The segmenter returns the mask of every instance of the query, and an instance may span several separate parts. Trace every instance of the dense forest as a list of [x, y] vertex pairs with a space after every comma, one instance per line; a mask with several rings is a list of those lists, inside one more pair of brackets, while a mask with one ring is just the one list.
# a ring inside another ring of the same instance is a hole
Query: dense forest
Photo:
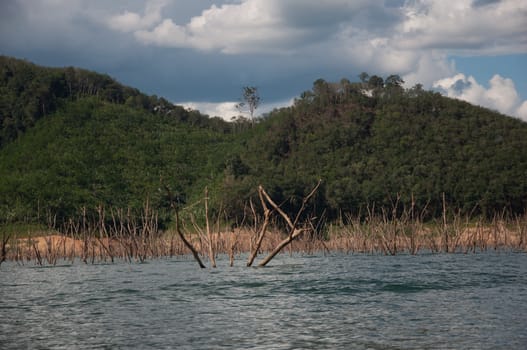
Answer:
[[362, 74], [357, 82], [343, 79], [339, 82], [315, 81], [311, 89], [300, 94], [292, 106], [274, 111], [253, 121], [239, 119], [229, 122], [176, 106], [157, 96], [147, 96], [136, 89], [124, 86], [108, 76], [76, 68], [47, 68], [9, 57], [0, 57], [0, 222], [28, 221], [45, 223], [51, 217], [62, 222], [76, 216], [83, 210], [95, 211], [97, 207], [139, 209], [147, 203], [159, 211], [161, 222], [168, 223], [170, 219], [166, 187], [172, 189], [180, 203], [191, 204], [201, 198], [205, 187], [209, 189], [211, 206], [234, 222], [242, 219], [252, 198], [256, 204], [257, 186], [261, 183], [286, 212], [295, 212], [305, 194], [321, 179], [322, 184], [309, 211], [332, 221], [344, 213], [357, 214], [371, 209], [417, 207], [429, 218], [440, 216], [443, 208], [443, 194], [449, 208], [464, 214], [491, 216], [504, 210], [511, 214], [523, 214], [527, 206], [527, 124], [516, 119], [423, 89], [420, 85], [406, 90], [399, 76], [380, 77]]

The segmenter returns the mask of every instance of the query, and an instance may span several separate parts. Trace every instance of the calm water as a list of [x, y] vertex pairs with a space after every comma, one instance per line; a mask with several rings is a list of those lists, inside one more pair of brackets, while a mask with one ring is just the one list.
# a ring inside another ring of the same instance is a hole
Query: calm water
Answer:
[[52, 267], [19, 266], [10, 263], [0, 266], [0, 349], [80, 349], [91, 348], [114, 349], [364, 349], [527, 349], [527, 254], [501, 253], [484, 253], [472, 255], [430, 255], [389, 257], [376, 255], [278, 256], [268, 268], [245, 268], [241, 259], [237, 260], [238, 266], [229, 269], [227, 260], [220, 260], [218, 269], [200, 270], [193, 261], [182, 258], [153, 261], [143, 264], [84, 265], [80, 262], [73, 265]]

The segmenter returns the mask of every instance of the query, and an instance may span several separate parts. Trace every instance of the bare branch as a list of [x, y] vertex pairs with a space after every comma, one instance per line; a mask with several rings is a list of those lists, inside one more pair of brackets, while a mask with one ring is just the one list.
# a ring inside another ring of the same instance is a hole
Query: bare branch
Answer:
[[259, 267], [263, 267], [267, 265], [284, 247], [291, 243], [294, 239], [302, 234], [306, 229], [304, 228], [301, 229], [297, 228], [298, 222], [301, 215], [304, 210], [307, 203], [317, 191], [321, 183], [320, 179], [317, 184], [303, 200], [302, 205], [297, 214], [294, 222], [291, 221], [287, 214], [280, 209], [276, 204], [267, 194], [264, 190], [262, 186], [260, 186], [262, 194], [275, 210], [277, 210], [284, 219], [288, 224], [290, 228], [290, 233], [287, 238], [280, 242], [274, 250], [270, 253], [259, 263]]
[[174, 210], [175, 214], [175, 221], [176, 231], [186, 247], [191, 251], [195, 259], [199, 265], [201, 269], [206, 267], [201, 260], [198, 252], [191, 242], [187, 240], [180, 227], [179, 211], [175, 203], [171, 192], [168, 186], [164, 185], [170, 200], [171, 206]]
[[[257, 241], [255, 246], [248, 260], [247, 265], [248, 267], [252, 266], [253, 262], [257, 255], [258, 251], [260, 248], [268, 226], [270, 221], [270, 216], [272, 212], [268, 207], [264, 199], [264, 194], [265, 192], [262, 186], [259, 186], [258, 191], [259, 196], [264, 212], [264, 220], [262, 225], [260, 229], [257, 234]], [[254, 214], [254, 209], [251, 200], [251, 206]], [[255, 216], [255, 222], [256, 220], [256, 213]]]

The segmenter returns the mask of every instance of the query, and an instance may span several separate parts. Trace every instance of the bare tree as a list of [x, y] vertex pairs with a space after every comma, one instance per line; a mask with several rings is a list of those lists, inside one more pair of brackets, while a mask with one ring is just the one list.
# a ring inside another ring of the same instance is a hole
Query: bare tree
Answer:
[[174, 211], [175, 219], [175, 225], [176, 231], [180, 238], [184, 244], [192, 253], [195, 259], [199, 265], [201, 269], [206, 267], [203, 263], [199, 256], [199, 254], [197, 250], [192, 244], [185, 236], [180, 226], [179, 208], [175, 202], [169, 187], [165, 185], [165, 188], [169, 197], [170, 203]]
[[298, 237], [306, 231], [306, 228], [299, 228], [299, 222], [308, 202], [314, 195], [318, 189], [321, 184], [321, 180], [319, 180], [317, 184], [311, 191], [308, 195], [303, 198], [302, 204], [295, 217], [292, 221], [289, 216], [278, 206], [262, 188], [261, 192], [266, 201], [281, 215], [286, 222], [288, 226], [289, 230], [289, 234], [287, 238], [283, 240], [276, 246], [274, 250], [267, 255], [259, 264], [258, 267], [263, 267], [267, 265], [282, 249], [291, 243], [294, 239]]
[[[266, 194], [264, 195], [265, 191], [261, 184], [258, 188], [258, 192], [261, 203], [264, 213], [264, 220], [261, 227], [258, 230], [256, 235], [257, 241], [255, 245], [247, 262], [248, 267], [252, 266], [254, 261], [263, 241], [267, 228], [270, 222], [270, 216], [272, 212], [267, 205], [264, 196], [269, 196]], [[256, 213], [255, 215], [255, 221], [256, 219]], [[252, 208], [252, 201], [251, 206]]]
[[254, 117], [254, 114], [259, 105], [261, 100], [258, 92], [258, 88], [253, 86], [243, 86], [242, 101], [235, 107], [241, 112], [245, 111], [243, 110], [248, 110], [252, 121]]

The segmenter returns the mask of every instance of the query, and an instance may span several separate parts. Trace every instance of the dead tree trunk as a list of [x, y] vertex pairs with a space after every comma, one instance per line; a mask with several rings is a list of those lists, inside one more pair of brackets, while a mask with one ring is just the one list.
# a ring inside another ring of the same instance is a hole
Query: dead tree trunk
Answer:
[[207, 267], [203, 263], [199, 256], [198, 252], [191, 242], [187, 240], [184, 234], [181, 229], [180, 225], [179, 212], [178, 208], [175, 202], [174, 202], [172, 194], [168, 186], [165, 186], [167, 193], [168, 193], [171, 206], [174, 210], [175, 214], [175, 221], [176, 231], [178, 235], [184, 244], [192, 253], [195, 259], [199, 265], [201, 269]]
[[10, 234], [5, 234], [4, 232], [1, 243], [0, 260], [0, 264], [5, 261], [6, 261], [7, 257], [7, 245], [9, 241], [10, 237]]
[[206, 186], [205, 191], [205, 199], [204, 197], [205, 212], [206, 228], [208, 240], [209, 249], [208, 249], [210, 261], [211, 261], [211, 267], [216, 268], [215, 254], [214, 249], [214, 243], [213, 236], [211, 232], [209, 221], [208, 208], [208, 189]]
[[266, 258], [261, 261], [258, 266], [263, 267], [267, 265], [281, 250], [289, 244], [296, 238], [302, 234], [306, 229], [300, 229], [297, 227], [301, 216], [308, 202], [318, 189], [321, 183], [320, 179], [317, 184], [307, 196], [303, 199], [301, 207], [297, 213], [293, 222], [289, 217], [269, 196], [262, 187], [261, 192], [263, 196], [267, 201], [283, 218], [286, 222], [289, 228], [290, 232], [287, 238], [280, 242], [272, 252], [268, 254]]
[[233, 229], [230, 236], [229, 243], [229, 263], [230, 267], [233, 267], [234, 265], [234, 258], [235, 250], [237, 242], [237, 238]]
[[258, 267], [263, 267], [267, 265], [281, 250], [289, 244], [296, 238], [302, 234], [305, 230], [306, 229], [295, 229], [292, 234], [290, 234], [287, 238], [283, 240], [276, 246], [274, 250], [267, 255], [259, 264]]
[[[272, 211], [269, 209], [264, 199], [263, 194], [265, 192], [261, 184], [258, 188], [259, 197], [264, 211], [264, 220], [261, 227], [258, 231], [257, 236], [257, 241], [255, 246], [252, 251], [250, 256], [247, 262], [247, 267], [251, 267], [257, 255], [262, 243], [268, 226], [270, 221], [270, 216]], [[252, 206], [252, 201], [251, 204]]]
[[446, 207], [445, 193], [443, 191], [442, 196], [442, 203], [443, 207], [442, 218], [444, 241], [444, 248], [446, 253], [450, 252], [449, 251], [449, 231], [447, 222]]

